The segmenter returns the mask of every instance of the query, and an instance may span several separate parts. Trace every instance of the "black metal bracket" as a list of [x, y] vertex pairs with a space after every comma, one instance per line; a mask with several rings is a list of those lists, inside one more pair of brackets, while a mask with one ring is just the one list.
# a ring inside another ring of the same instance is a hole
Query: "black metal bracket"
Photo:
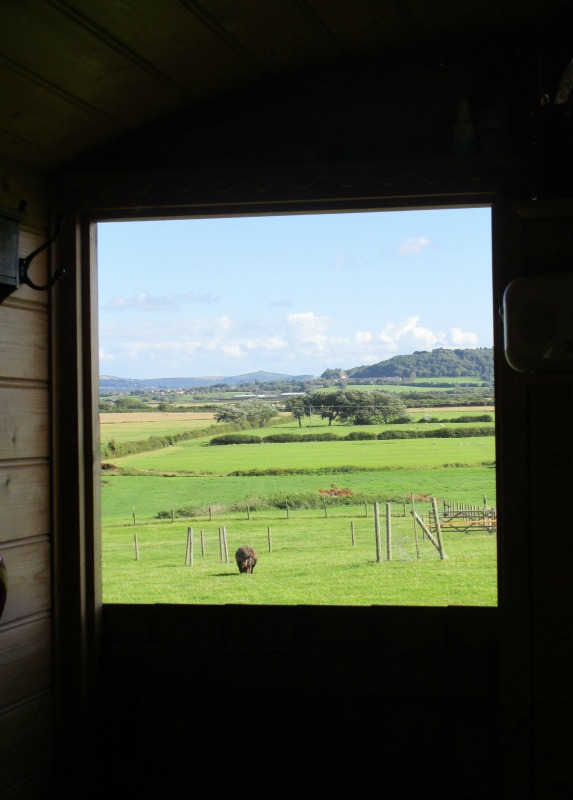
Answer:
[[41, 286], [34, 283], [28, 274], [28, 270], [32, 261], [36, 256], [54, 243], [60, 234], [65, 222], [65, 217], [61, 214], [57, 220], [54, 232], [48, 240], [25, 258], [19, 258], [19, 280], [35, 290], [40, 291], [47, 290], [57, 282], [65, 273], [65, 267], [59, 267], [45, 285]]
[[19, 226], [26, 216], [26, 204], [23, 200], [16, 209], [9, 209], [0, 207], [0, 303], [17, 289], [22, 282], [37, 291], [47, 290], [55, 284], [65, 273], [65, 267], [58, 268], [45, 285], [39, 285], [33, 282], [29, 275], [29, 267], [36, 256], [53, 244], [60, 234], [66, 219], [62, 214], [57, 219], [54, 231], [47, 241], [23, 259], [18, 257]]

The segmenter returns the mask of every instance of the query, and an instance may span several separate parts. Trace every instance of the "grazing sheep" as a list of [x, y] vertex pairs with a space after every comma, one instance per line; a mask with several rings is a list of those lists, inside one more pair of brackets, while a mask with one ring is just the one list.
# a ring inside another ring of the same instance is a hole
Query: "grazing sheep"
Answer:
[[239, 547], [235, 554], [235, 559], [240, 573], [244, 573], [249, 574], [253, 572], [254, 568], [257, 563], [258, 557], [257, 551], [250, 546], [245, 545], [240, 547]]

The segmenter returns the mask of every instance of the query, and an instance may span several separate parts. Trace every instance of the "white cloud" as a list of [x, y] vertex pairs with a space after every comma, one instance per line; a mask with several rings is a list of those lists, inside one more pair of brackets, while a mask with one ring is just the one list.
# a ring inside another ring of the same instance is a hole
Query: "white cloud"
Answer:
[[384, 344], [387, 351], [397, 351], [406, 352], [417, 349], [428, 350], [440, 344], [443, 340], [443, 334], [433, 332], [429, 329], [419, 325], [419, 317], [415, 316], [406, 319], [405, 321], [398, 323], [390, 323], [377, 333], [377, 338]]
[[241, 358], [244, 354], [239, 344], [224, 345], [221, 346], [221, 350], [224, 354], [233, 358]]
[[294, 313], [287, 315], [287, 321], [297, 341], [302, 342], [312, 342], [317, 343], [324, 339], [323, 333], [327, 330], [331, 322], [329, 318], [325, 316], [316, 316], [314, 312], [310, 312]]
[[473, 348], [478, 347], [479, 338], [474, 332], [465, 332], [457, 327], [450, 328], [449, 341], [456, 347], [469, 347]]
[[414, 255], [418, 254], [431, 245], [431, 241], [427, 237], [421, 236], [405, 238], [397, 248], [398, 255], [403, 256]]
[[114, 360], [115, 358], [116, 357], [112, 354], [107, 352], [102, 348], [100, 346], [99, 351], [99, 358], [100, 362], [109, 362]]
[[155, 377], [179, 375], [197, 376], [235, 374], [239, 359], [245, 370], [266, 369], [279, 372], [319, 374], [330, 365], [347, 367], [376, 363], [398, 354], [444, 347], [476, 346], [478, 339], [474, 333], [453, 326], [447, 334], [422, 325], [420, 316], [412, 316], [377, 329], [336, 330], [335, 319], [310, 311], [278, 316], [270, 322], [260, 323], [254, 331], [252, 321], [235, 319], [227, 315], [211, 318], [177, 320], [168, 318], [161, 322], [133, 320], [129, 323], [120, 323], [117, 319], [104, 321], [101, 328], [100, 353], [101, 364], [114, 362], [114, 372], [128, 377], [137, 374]]

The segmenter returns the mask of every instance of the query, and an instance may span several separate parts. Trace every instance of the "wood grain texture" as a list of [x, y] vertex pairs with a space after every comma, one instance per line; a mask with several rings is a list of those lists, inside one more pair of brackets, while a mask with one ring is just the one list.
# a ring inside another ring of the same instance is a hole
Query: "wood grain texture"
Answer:
[[11, 307], [0, 306], [0, 349], [2, 356], [1, 367], [2, 377], [44, 381], [48, 379], [48, 316], [41, 307], [38, 311]]
[[38, 783], [43, 784], [47, 783], [47, 772], [50, 749], [51, 720], [52, 706], [50, 693], [43, 693], [33, 697], [28, 701], [17, 705], [0, 714], [0, 793], [3, 793], [6, 788], [27, 778], [27, 783], [21, 795], [14, 795], [10, 792], [9, 797], [43, 797], [41, 793], [34, 793]]
[[7, 707], [23, 700], [33, 694], [46, 690], [51, 685], [51, 621], [47, 614], [18, 625], [11, 623], [0, 625], [0, 708]]
[[8, 590], [5, 608], [2, 617], [2, 623], [5, 624], [30, 615], [48, 611], [51, 604], [50, 577], [50, 546], [48, 538], [44, 537], [26, 544], [8, 545], [3, 546], [1, 551], [8, 577]]
[[2, 413], [0, 420], [0, 459], [40, 458], [49, 456], [49, 425], [48, 390], [34, 387], [29, 388], [17, 384], [13, 386], [7, 385], [0, 385], [0, 406]]
[[0, 157], [0, 204], [8, 208], [16, 209], [22, 200], [28, 203], [26, 220], [21, 229], [26, 229], [40, 231], [44, 229], [46, 222], [46, 176], [41, 172], [25, 167], [21, 162], [5, 157]]
[[0, 543], [48, 533], [50, 524], [49, 515], [50, 506], [49, 491], [49, 468], [47, 462], [45, 464], [21, 465], [0, 464]]

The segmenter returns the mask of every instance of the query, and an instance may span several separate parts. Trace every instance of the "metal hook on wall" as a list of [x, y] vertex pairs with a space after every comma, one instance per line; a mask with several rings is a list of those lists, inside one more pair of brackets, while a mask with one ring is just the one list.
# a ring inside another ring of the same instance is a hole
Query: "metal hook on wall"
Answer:
[[60, 215], [57, 220], [54, 232], [50, 238], [43, 244], [26, 257], [19, 259], [19, 276], [20, 282], [24, 283], [33, 289], [39, 291], [47, 290], [57, 282], [65, 274], [65, 267], [60, 267], [52, 276], [45, 285], [38, 285], [33, 282], [28, 274], [28, 270], [32, 261], [36, 256], [54, 243], [60, 234], [65, 222], [65, 215]]
[[23, 200], [16, 209], [9, 209], [0, 207], [0, 303], [17, 289], [22, 282], [35, 290], [40, 291], [47, 290], [59, 280], [65, 272], [64, 267], [58, 268], [45, 285], [37, 285], [31, 278], [28, 272], [31, 264], [37, 255], [52, 245], [60, 234], [65, 222], [65, 215], [60, 215], [57, 219], [54, 231], [47, 241], [23, 259], [18, 257], [19, 226], [26, 216], [26, 204]]

